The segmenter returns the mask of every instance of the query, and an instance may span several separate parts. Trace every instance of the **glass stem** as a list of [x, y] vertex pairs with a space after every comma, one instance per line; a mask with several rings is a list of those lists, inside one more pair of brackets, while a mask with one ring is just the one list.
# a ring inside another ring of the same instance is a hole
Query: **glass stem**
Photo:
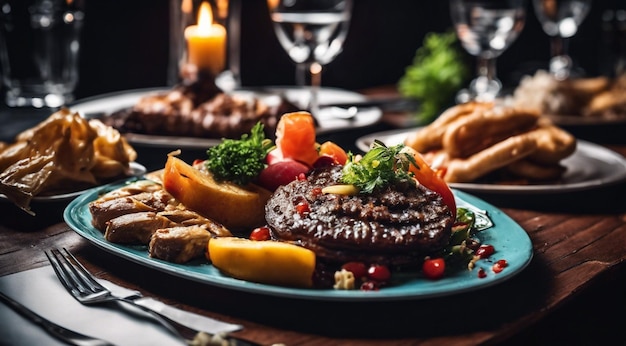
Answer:
[[315, 116], [319, 114], [319, 101], [318, 96], [321, 83], [322, 65], [316, 62], [315, 62], [310, 65], [311, 80], [311, 84], [309, 106], [310, 112]]
[[306, 82], [306, 71], [307, 65], [304, 63], [298, 63], [296, 64], [295, 77], [295, 82], [296, 86], [303, 87], [305, 86]]
[[495, 79], [496, 73], [496, 63], [495, 59], [491, 58], [479, 57], [477, 67], [477, 72], [478, 76], [484, 78], [488, 81]]
[[500, 91], [502, 85], [496, 77], [496, 59], [487, 57], [479, 56], [477, 62], [477, 73], [478, 77], [472, 82], [471, 88], [477, 100], [482, 101], [490, 101], [494, 99]]
[[559, 80], [563, 80], [569, 77], [570, 75], [573, 64], [571, 59], [568, 54], [568, 38], [564, 38], [559, 36], [553, 36], [551, 39], [551, 59], [549, 68], [551, 73], [555, 78]]

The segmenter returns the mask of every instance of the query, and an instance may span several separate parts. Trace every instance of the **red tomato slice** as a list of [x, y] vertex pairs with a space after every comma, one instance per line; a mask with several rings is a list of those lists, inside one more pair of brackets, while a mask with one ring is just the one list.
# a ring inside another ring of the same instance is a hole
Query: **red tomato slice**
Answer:
[[414, 174], [415, 178], [423, 185], [427, 188], [441, 195], [443, 201], [449, 208], [453, 216], [453, 220], [456, 220], [456, 203], [452, 192], [448, 185], [439, 174], [433, 170], [424, 159], [420, 153], [409, 147], [405, 147], [402, 151], [409, 153], [414, 158], [416, 165], [411, 164], [409, 167], [409, 171]]
[[319, 151], [319, 156], [327, 156], [331, 157], [336, 164], [344, 165], [346, 162], [348, 157], [344, 149], [332, 141], [328, 141], [321, 144]]
[[312, 166], [319, 156], [316, 146], [316, 134], [314, 120], [310, 113], [301, 111], [299, 112], [286, 113], [281, 117], [277, 126], [276, 135], [276, 145], [281, 154], [284, 159], [291, 159], [299, 161]]

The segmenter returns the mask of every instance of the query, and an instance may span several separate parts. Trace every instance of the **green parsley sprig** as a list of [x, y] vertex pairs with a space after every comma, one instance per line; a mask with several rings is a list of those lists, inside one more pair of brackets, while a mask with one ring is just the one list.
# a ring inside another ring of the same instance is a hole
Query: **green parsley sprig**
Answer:
[[230, 181], [240, 185], [245, 185], [255, 179], [266, 166], [265, 160], [268, 153], [275, 147], [271, 140], [266, 138], [263, 128], [263, 124], [258, 123], [251, 129], [251, 133], [242, 135], [240, 139], [224, 139], [219, 145], [209, 148], [207, 151], [208, 158], [205, 162], [207, 168], [214, 176], [217, 180]]
[[351, 184], [357, 187], [361, 193], [372, 193], [374, 190], [382, 188], [397, 181], [411, 178], [406, 168], [407, 163], [401, 154], [401, 150], [405, 145], [401, 144], [389, 147], [377, 140], [373, 143], [372, 148], [357, 162], [351, 152], [342, 172], [342, 183]]

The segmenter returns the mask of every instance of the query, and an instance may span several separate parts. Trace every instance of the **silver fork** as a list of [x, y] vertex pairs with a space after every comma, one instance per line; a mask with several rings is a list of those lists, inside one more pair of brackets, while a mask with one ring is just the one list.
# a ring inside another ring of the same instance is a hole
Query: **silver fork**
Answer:
[[47, 251], [45, 253], [53, 268], [57, 276], [67, 290], [76, 300], [85, 305], [89, 305], [100, 304], [115, 301], [120, 301], [134, 306], [152, 315], [152, 317], [176, 336], [188, 344], [189, 340], [184, 336], [172, 325], [174, 324], [191, 334], [192, 339], [198, 332], [188, 327], [183, 326], [162, 315], [157, 312], [136, 303], [132, 300], [121, 297], [115, 296], [105, 287], [101, 285], [67, 249], [63, 248], [64, 253], [58, 249]]

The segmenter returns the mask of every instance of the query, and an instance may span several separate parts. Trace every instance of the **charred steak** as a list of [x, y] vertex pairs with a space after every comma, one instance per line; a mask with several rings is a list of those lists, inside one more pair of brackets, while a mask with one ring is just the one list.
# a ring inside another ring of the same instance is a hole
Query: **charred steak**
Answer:
[[443, 248], [449, 240], [453, 223], [451, 211], [443, 202], [440, 195], [410, 181], [405, 181], [369, 195], [357, 195], [353, 196], [321, 193], [321, 188], [339, 183], [341, 176], [341, 166], [331, 166], [313, 171], [305, 180], [296, 180], [285, 186], [279, 187], [266, 205], [266, 218], [274, 239], [294, 242], [314, 251], [319, 259], [331, 263], [343, 263], [356, 260], [366, 262], [393, 265], [403, 265], [413, 263], [427, 255]]

